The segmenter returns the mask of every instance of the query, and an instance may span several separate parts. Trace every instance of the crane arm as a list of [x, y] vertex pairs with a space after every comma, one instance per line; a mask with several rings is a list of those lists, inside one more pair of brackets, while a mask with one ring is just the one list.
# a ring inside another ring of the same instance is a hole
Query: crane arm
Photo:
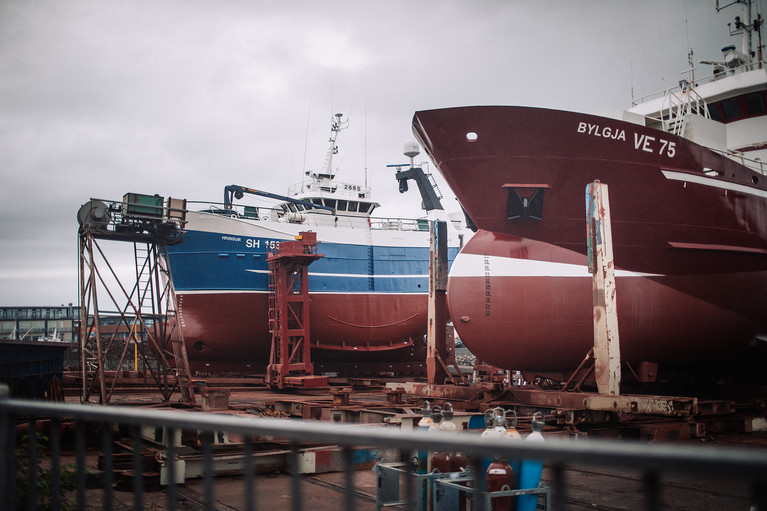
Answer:
[[229, 185], [225, 187], [224, 196], [224, 207], [228, 210], [232, 209], [233, 202], [233, 198], [239, 199], [242, 198], [244, 193], [290, 202], [303, 205], [310, 209], [320, 209], [335, 213], [335, 209], [327, 206], [319, 205], [303, 200], [280, 195], [260, 190], [253, 189], [238, 185]]

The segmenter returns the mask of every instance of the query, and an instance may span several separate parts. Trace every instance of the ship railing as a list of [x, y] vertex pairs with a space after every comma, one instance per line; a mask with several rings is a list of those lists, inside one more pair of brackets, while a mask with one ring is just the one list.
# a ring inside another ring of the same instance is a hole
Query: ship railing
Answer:
[[376, 230], [418, 231], [428, 231], [429, 227], [428, 220], [424, 219], [385, 218], [375, 218], [371, 217], [370, 222], [371, 229]]
[[713, 149], [712, 150], [718, 153], [749, 168], [754, 171], [763, 175], [767, 175], [767, 162], [748, 158], [741, 153], [736, 152]]
[[[767, 68], [767, 61], [763, 60], [741, 65], [736, 68], [722, 72], [712, 73], [701, 78], [695, 80], [695, 84], [713, 82], [734, 74]], [[670, 93], [680, 93], [685, 85], [686, 80], [680, 80], [679, 85], [675, 87], [665, 89], [642, 96], [638, 98], [633, 98], [631, 102], [631, 106], [637, 106], [643, 103], [663, 97]], [[685, 75], [692, 70], [685, 70]]]
[[[564, 440], [549, 437], [545, 442], [516, 442], [481, 437], [478, 433], [425, 433], [409, 427], [343, 424], [314, 420], [295, 420], [260, 417], [254, 409], [247, 415], [114, 406], [56, 403], [8, 398], [8, 386], [0, 386], [0, 503], [2, 509], [26, 509], [99, 506], [108, 510], [131, 506], [135, 509], [159, 508], [174, 510], [196, 503], [207, 509], [229, 508], [234, 502], [240, 510], [273, 507], [300, 510], [313, 508], [310, 501], [317, 490], [310, 461], [325, 459], [324, 471], [341, 473], [336, 502], [326, 502], [336, 509], [353, 510], [372, 506], [422, 510], [425, 504], [418, 477], [410, 468], [415, 452], [460, 452], [475, 460], [498, 456], [515, 460], [541, 460], [544, 464], [544, 483], [551, 488], [551, 510], [565, 510], [572, 498], [583, 498], [584, 486], [567, 484], [575, 469], [596, 468], [624, 473], [632, 487], [620, 489], [637, 509], [664, 510], [664, 491], [682, 476], [713, 479], [745, 489], [731, 508], [767, 509], [767, 457], [762, 449], [681, 444], [651, 444], [635, 441]], [[367, 470], [376, 462], [404, 465], [404, 475], [397, 487], [397, 498], [386, 501], [380, 474], [375, 497], [360, 487], [354, 471]], [[475, 493], [471, 509], [489, 509], [488, 494]], [[149, 493], [154, 473], [162, 491]], [[471, 471], [473, 488], [480, 486], [477, 471]], [[283, 470], [291, 476], [275, 479], [273, 470]], [[265, 445], [281, 446], [279, 451], [263, 451]], [[273, 504], [279, 497], [291, 501], [280, 504]], [[115, 483], [123, 485], [120, 494], [114, 490]]]
[[334, 181], [320, 182], [313, 180], [308, 180], [303, 182], [291, 185], [288, 189], [288, 196], [296, 196], [308, 193], [313, 194], [326, 193], [333, 194], [337, 194], [343, 197], [351, 197], [358, 200], [371, 197], [371, 189], [370, 187], [352, 183], [347, 183]]
[[313, 210], [300, 212], [293, 214], [287, 214], [282, 208], [270, 208], [262, 207], [246, 209], [240, 205], [235, 205], [230, 209], [224, 209], [222, 203], [200, 202], [189, 201], [189, 204], [202, 204], [201, 211], [239, 218], [255, 220], [270, 218], [274, 220], [313, 226], [326, 225], [334, 225], [338, 227], [359, 228], [369, 228], [373, 230], [404, 231], [429, 231], [428, 219], [396, 218], [369, 217], [362, 215], [352, 215], [338, 214], [334, 216], [328, 212], [320, 210]]
[[689, 83], [683, 82], [678, 93], [669, 89], [664, 97], [660, 112], [660, 118], [664, 131], [683, 137], [685, 133], [686, 124], [685, 120], [687, 115], [698, 115], [711, 119], [706, 102]]

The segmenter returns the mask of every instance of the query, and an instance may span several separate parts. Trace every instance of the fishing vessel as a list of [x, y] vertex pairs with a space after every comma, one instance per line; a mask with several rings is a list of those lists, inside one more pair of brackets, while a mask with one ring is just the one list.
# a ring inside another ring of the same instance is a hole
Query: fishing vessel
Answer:
[[[317, 233], [318, 252], [324, 256], [309, 266], [310, 311], [312, 359], [316, 370], [328, 372], [397, 371], [421, 372], [424, 366], [429, 264], [429, 219], [449, 220], [427, 175], [422, 172], [416, 177], [427, 182], [429, 200], [425, 219], [379, 218], [373, 215], [379, 204], [372, 200], [369, 186], [336, 181], [332, 158], [338, 151], [337, 136], [348, 124], [339, 113], [332, 120], [330, 142], [323, 172], [306, 172], [304, 181], [291, 187], [285, 196], [237, 185], [226, 186], [224, 202], [208, 205], [200, 211], [189, 211], [182, 243], [167, 247], [177, 301], [177, 311], [192, 371], [262, 372], [269, 360], [271, 338], [268, 326], [268, 275], [267, 250], [286, 240], [293, 240], [303, 230]], [[247, 193], [273, 199], [278, 203], [266, 208], [235, 203]], [[449, 259], [458, 252], [460, 234], [449, 221]], [[410, 147], [411, 163], [398, 174], [401, 189], [407, 189], [406, 172], [414, 171], [412, 158], [418, 151]]]
[[748, 42], [760, 32], [761, 16], [752, 17], [750, 4], [745, 17], [736, 19], [734, 35], [742, 35], [742, 48], [725, 45], [721, 61], [705, 61], [714, 68], [712, 77], [698, 80], [691, 68], [678, 88], [635, 102], [629, 110], [610, 117], [541, 108], [509, 106], [469, 106], [416, 112], [413, 119], [413, 131], [452, 189], [478, 231], [452, 263], [448, 288], [448, 303], [455, 328], [466, 346], [478, 357], [501, 368], [559, 374], [576, 368], [593, 345], [592, 277], [587, 268], [585, 188], [596, 179], [609, 187], [616, 283], [618, 323], [622, 358], [634, 366], [646, 360], [668, 368], [701, 368], [710, 364], [736, 369], [746, 364], [755, 345], [764, 345], [767, 320], [767, 76], [761, 51], [753, 52]]

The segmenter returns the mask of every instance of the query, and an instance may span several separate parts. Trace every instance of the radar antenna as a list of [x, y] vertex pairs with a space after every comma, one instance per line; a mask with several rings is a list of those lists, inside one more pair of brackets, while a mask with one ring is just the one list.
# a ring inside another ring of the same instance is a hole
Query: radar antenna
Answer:
[[334, 155], [338, 154], [338, 147], [336, 144], [338, 133], [342, 130], [348, 128], [349, 124], [349, 120], [342, 120], [344, 114], [336, 113], [332, 121], [328, 152], [326, 157], [325, 166], [326, 173], [333, 179], [333, 174], [332, 161]]

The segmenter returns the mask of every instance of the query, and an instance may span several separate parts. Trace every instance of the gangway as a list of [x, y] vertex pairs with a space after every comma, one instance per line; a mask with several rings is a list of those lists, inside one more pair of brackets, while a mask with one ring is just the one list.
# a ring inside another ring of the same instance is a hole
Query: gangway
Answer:
[[[176, 388], [181, 392], [181, 402], [193, 404], [195, 400], [183, 336], [177, 320], [177, 309], [173, 282], [168, 265], [167, 245], [182, 242], [187, 201], [178, 199], [130, 193], [124, 196], [122, 202], [91, 199], [78, 210], [79, 273], [81, 378], [82, 388], [81, 401], [88, 402], [94, 394], [99, 394], [99, 403], [108, 404], [119, 380], [129, 372], [124, 366], [135, 360], [133, 370], [138, 374], [140, 357], [144, 379], [153, 378], [166, 402]], [[133, 269], [128, 278], [109, 259], [119, 255], [119, 250], [110, 250], [99, 243], [112, 241], [133, 244]], [[134, 278], [133, 286], [123, 285]], [[133, 346], [134, 357], [127, 356]]]
[[329, 378], [314, 375], [310, 352], [310, 327], [308, 277], [308, 265], [324, 256], [318, 254], [316, 232], [300, 232], [295, 241], [280, 242], [274, 249], [269, 251], [267, 258], [269, 269], [269, 327], [272, 337], [270, 360], [267, 370], [266, 381], [271, 388], [282, 389], [289, 387], [308, 388], [326, 386]]

